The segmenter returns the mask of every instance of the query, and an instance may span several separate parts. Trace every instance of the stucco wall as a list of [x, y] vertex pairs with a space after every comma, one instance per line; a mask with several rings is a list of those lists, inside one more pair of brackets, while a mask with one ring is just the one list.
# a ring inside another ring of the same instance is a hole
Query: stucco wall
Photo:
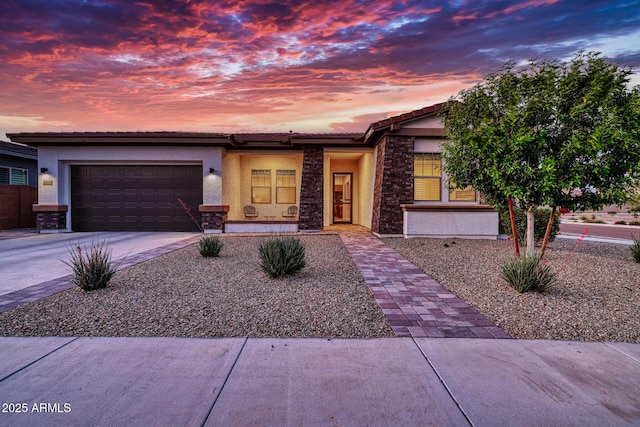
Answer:
[[[225, 169], [225, 186], [229, 186], [225, 194], [236, 193], [230, 200], [237, 202], [232, 206], [229, 202], [230, 210], [228, 220], [244, 220], [243, 207], [247, 205], [253, 205], [259, 213], [259, 219], [264, 220], [264, 216], [276, 216], [276, 219], [282, 219], [282, 212], [292, 205], [299, 206], [302, 169], [302, 154], [296, 153], [284, 153], [280, 152], [276, 154], [251, 154], [229, 155], [239, 157], [239, 174], [231, 172], [235, 180], [227, 179], [229, 170]], [[271, 170], [271, 204], [253, 204], [251, 200], [251, 169], [264, 169]], [[295, 203], [276, 203], [276, 170], [296, 170], [296, 198]], [[228, 167], [238, 167], [234, 160]]]
[[426, 118], [413, 121], [402, 125], [403, 128], [440, 128], [444, 127], [442, 122], [442, 118], [438, 116], [432, 116]]
[[429, 210], [421, 211], [408, 211], [404, 210], [404, 221], [403, 234], [407, 237], [426, 237], [443, 238], [447, 237], [496, 239], [499, 233], [498, 228], [498, 216], [497, 212], [487, 211], [478, 212], [461, 210], [456, 212], [452, 210], [442, 211], [433, 211]]
[[223, 176], [224, 178], [222, 184], [222, 204], [229, 206], [228, 219], [244, 219], [242, 212], [242, 206], [240, 190], [241, 175], [242, 177], [241, 169], [240, 154], [233, 154], [227, 153], [223, 156], [222, 167]]
[[365, 153], [360, 159], [358, 164], [360, 175], [359, 207], [360, 206], [359, 224], [368, 228], [371, 228], [372, 220], [372, 212], [375, 176], [375, 156], [371, 153]]
[[[373, 151], [346, 150], [342, 151], [337, 150], [324, 153], [324, 185], [323, 222], [324, 226], [332, 225], [333, 217], [333, 173], [353, 173], [352, 198], [352, 223], [370, 228], [372, 220], [373, 193], [375, 176], [375, 156]], [[346, 156], [351, 159], [342, 158]]]
[[27, 178], [28, 180], [27, 185], [32, 186], [37, 186], [38, 169], [37, 168], [37, 160], [24, 158], [19, 157], [0, 154], [0, 166], [18, 168], [27, 170]]

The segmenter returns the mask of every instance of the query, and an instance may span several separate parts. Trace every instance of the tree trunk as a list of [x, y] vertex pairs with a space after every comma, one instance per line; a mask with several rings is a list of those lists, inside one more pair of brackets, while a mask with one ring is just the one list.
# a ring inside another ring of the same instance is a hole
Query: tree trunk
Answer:
[[552, 228], [555, 219], [556, 209], [555, 205], [552, 209], [551, 215], [549, 219], [544, 238], [540, 254], [541, 259], [544, 255], [549, 239]]
[[535, 207], [529, 207], [526, 212], [527, 225], [526, 240], [526, 256], [535, 256], [535, 227], [534, 229], [535, 221]]
[[517, 229], [516, 225], [512, 199], [509, 196], [508, 200], [508, 204], [512, 233], [514, 241], [515, 252], [517, 257], [520, 257], [519, 245], [518, 238]]

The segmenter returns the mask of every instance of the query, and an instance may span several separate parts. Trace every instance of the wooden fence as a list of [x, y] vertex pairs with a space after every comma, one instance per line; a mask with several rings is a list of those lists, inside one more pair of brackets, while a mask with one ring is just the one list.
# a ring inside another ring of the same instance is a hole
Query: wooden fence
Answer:
[[0, 230], [5, 230], [27, 228], [36, 228], [36, 215], [32, 209], [32, 205], [37, 203], [37, 188], [25, 185], [12, 185], [0, 184]]

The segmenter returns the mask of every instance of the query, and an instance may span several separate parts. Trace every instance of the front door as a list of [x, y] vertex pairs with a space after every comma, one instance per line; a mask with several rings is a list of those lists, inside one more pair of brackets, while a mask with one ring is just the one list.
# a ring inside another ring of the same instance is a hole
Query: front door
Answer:
[[333, 173], [333, 223], [352, 223], [352, 184], [353, 180], [352, 173]]

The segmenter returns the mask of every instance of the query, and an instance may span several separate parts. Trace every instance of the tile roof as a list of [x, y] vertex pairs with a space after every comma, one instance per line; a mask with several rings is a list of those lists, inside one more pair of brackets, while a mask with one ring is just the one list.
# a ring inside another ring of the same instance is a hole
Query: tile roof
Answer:
[[400, 123], [421, 118], [427, 116], [432, 115], [436, 113], [441, 110], [448, 104], [445, 102], [436, 104], [406, 113], [401, 114], [396, 116], [390, 117], [371, 124], [370, 127], [374, 131], [391, 125], [396, 123]]
[[351, 145], [373, 144], [372, 136], [389, 128], [394, 131], [394, 126], [435, 114], [447, 106], [448, 102], [444, 102], [378, 121], [371, 124], [365, 133], [299, 133], [295, 132], [265, 133], [218, 133], [196, 132], [150, 132], [144, 131], [122, 132], [49, 132], [15, 133], [6, 134], [15, 142], [20, 142], [34, 146], [67, 144], [72, 145], [80, 143], [90, 145], [106, 144], [123, 145], [133, 142], [144, 145], [151, 144], [185, 144], [190, 145], [215, 144], [238, 148], [246, 147], [275, 148], [305, 144]]
[[32, 159], [37, 159], [37, 149], [27, 145], [21, 144], [5, 141], [0, 141], [0, 154], [8, 155], [18, 157]]

